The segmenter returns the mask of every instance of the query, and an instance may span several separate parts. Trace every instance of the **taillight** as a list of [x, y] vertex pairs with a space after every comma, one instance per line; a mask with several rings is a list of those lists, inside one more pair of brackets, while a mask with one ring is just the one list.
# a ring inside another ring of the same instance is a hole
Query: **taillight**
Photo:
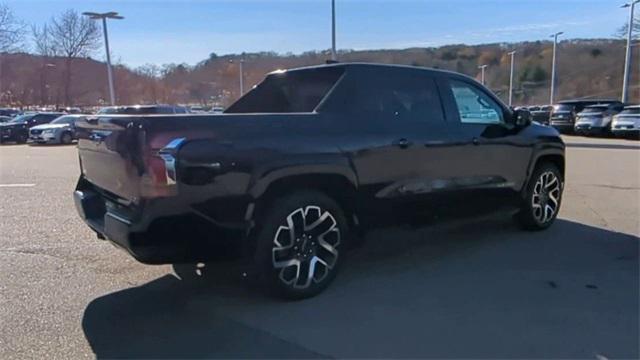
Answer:
[[177, 152], [186, 139], [184, 138], [177, 138], [172, 140], [164, 147], [156, 153], [148, 155], [146, 160], [147, 166], [147, 172], [143, 175], [141, 180], [142, 184], [141, 193], [142, 197], [157, 197], [172, 196], [177, 194], [177, 183], [176, 160]]

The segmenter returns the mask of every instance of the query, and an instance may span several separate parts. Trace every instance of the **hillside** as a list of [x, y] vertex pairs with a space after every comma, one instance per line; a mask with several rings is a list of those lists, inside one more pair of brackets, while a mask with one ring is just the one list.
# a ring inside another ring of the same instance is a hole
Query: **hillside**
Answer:
[[[296, 67], [323, 63], [328, 56], [322, 52], [309, 52], [297, 55], [266, 53], [218, 56], [213, 54], [195, 66], [179, 65], [148, 66], [134, 70], [121, 66], [116, 67], [115, 76], [116, 90], [119, 103], [206, 103], [217, 102], [227, 105], [236, 99], [239, 93], [239, 78], [238, 59], [244, 58], [245, 90], [258, 83], [266, 73], [276, 69]], [[507, 98], [510, 60], [507, 52], [516, 48], [515, 104], [548, 103], [552, 50], [551, 43], [538, 41], [513, 44], [453, 45], [436, 48], [416, 48], [400, 50], [341, 51], [339, 57], [342, 62], [355, 61], [402, 64], [446, 69], [478, 77], [478, 64], [489, 64], [486, 74], [487, 85], [502, 98]], [[557, 99], [584, 97], [619, 97], [623, 71], [625, 42], [620, 40], [596, 39], [563, 41], [558, 46], [558, 80]], [[60, 104], [64, 103], [63, 84], [64, 58], [45, 59], [29, 54], [2, 55], [2, 87], [4, 104], [10, 98], [14, 105], [39, 104]], [[95, 105], [108, 98], [105, 64], [91, 59], [75, 59], [73, 63], [73, 80], [71, 95], [73, 105]], [[640, 103], [640, 72], [636, 62], [640, 57], [640, 48], [635, 46], [631, 101]]]

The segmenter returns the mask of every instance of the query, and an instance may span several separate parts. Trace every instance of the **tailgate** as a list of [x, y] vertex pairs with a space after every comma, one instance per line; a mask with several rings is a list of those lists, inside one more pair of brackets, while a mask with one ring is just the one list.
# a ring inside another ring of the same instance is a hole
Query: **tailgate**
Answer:
[[77, 120], [76, 127], [81, 170], [84, 177], [98, 187], [127, 200], [137, 201], [141, 196], [141, 185], [145, 180], [146, 175], [144, 118], [127, 116], [97, 116]]

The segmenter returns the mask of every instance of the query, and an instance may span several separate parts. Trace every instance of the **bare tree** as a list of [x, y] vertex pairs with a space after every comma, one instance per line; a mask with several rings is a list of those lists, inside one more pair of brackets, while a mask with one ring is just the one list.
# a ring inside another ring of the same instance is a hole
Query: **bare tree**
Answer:
[[[640, 39], [640, 18], [639, 16], [635, 16], [633, 22], [632, 32], [633, 39]], [[615, 34], [615, 36], [622, 39], [627, 39], [629, 25], [627, 21], [626, 23], [619, 28], [618, 29]]]
[[40, 71], [40, 104], [44, 105], [48, 103], [48, 90], [49, 86], [47, 78], [50, 70], [57, 66], [52, 61], [52, 57], [56, 56], [58, 52], [53, 41], [53, 37], [51, 33], [50, 27], [47, 23], [39, 27], [34, 25], [31, 28], [32, 37], [35, 53], [41, 56], [42, 60]]
[[25, 33], [25, 27], [23, 23], [16, 19], [11, 9], [5, 4], [0, 3], [0, 52], [13, 52], [18, 50], [22, 47]]
[[99, 47], [101, 43], [99, 30], [94, 21], [82, 16], [75, 11], [70, 9], [64, 12], [58, 17], [51, 20], [50, 29], [53, 47], [65, 58], [65, 70], [63, 83], [64, 89], [65, 105], [71, 105], [71, 97], [72, 63], [74, 58], [83, 57], [87, 57]]
[[0, 101], [3, 93], [2, 85], [3, 74], [2, 76], [3, 65], [2, 58], [4, 53], [8, 53], [18, 51], [23, 45], [25, 25], [17, 19], [16, 19], [11, 9], [5, 3], [0, 3]]

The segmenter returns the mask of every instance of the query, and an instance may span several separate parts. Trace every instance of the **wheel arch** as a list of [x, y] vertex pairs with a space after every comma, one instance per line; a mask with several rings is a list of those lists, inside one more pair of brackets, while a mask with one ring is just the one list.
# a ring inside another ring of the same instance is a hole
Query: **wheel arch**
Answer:
[[566, 167], [566, 162], [565, 158], [564, 151], [557, 149], [546, 149], [548, 150], [541, 151], [534, 157], [529, 166], [527, 173], [527, 179], [522, 188], [522, 193], [525, 192], [531, 180], [531, 178], [536, 168], [541, 164], [547, 162], [552, 164], [556, 166], [559, 170], [564, 182]]

